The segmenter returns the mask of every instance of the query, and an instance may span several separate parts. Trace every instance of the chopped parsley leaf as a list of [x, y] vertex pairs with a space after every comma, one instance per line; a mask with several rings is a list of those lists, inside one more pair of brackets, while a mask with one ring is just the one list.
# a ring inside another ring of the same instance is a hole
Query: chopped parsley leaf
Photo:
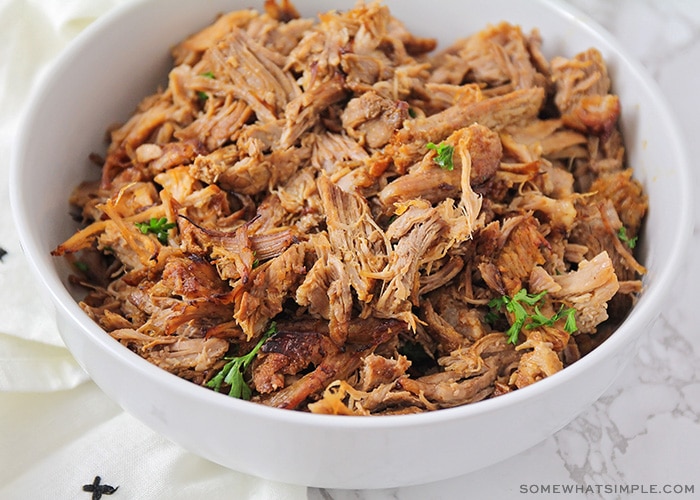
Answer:
[[219, 392], [223, 383], [230, 385], [229, 396], [241, 399], [249, 400], [252, 395], [252, 390], [245, 381], [244, 376], [245, 371], [251, 363], [264, 343], [273, 335], [277, 332], [276, 323], [273, 321], [268, 329], [249, 353], [240, 357], [224, 358], [229, 360], [215, 376], [206, 383], [207, 387]]
[[630, 249], [634, 249], [636, 245], [638, 237], [637, 236], [630, 238], [628, 237], [626, 228], [623, 226], [621, 226], [617, 234], [618, 238], [623, 242], [627, 244]]
[[427, 149], [433, 150], [437, 153], [433, 159], [435, 163], [445, 170], [449, 170], [450, 171], [454, 169], [453, 159], [454, 147], [445, 143], [440, 143], [439, 145], [429, 142], [426, 146]]
[[535, 306], [535, 312], [531, 316], [531, 322], [525, 327], [530, 329], [542, 326], [552, 326], [560, 319], [564, 317], [566, 318], [564, 330], [569, 333], [574, 333], [577, 329], [575, 318], [575, 308], [564, 308], [563, 303], [558, 312], [554, 314], [551, 318], [547, 318], [545, 315], [541, 313], [538, 306]]
[[[491, 310], [485, 317], [487, 322], [494, 323], [498, 317], [498, 312], [503, 308], [513, 315], [513, 322], [506, 332], [509, 343], [516, 344], [518, 340], [519, 334], [523, 327], [531, 329], [543, 326], [551, 326], [562, 318], [566, 318], [564, 330], [573, 334], [577, 329], [575, 318], [575, 309], [571, 308], [565, 309], [563, 304], [558, 312], [551, 317], [545, 316], [540, 310], [538, 305], [546, 293], [546, 291], [536, 294], [530, 294], [522, 287], [512, 298], [506, 295], [491, 300], [488, 304]], [[523, 304], [533, 307], [535, 311], [529, 313], [525, 308]]]
[[168, 222], [166, 217], [162, 217], [160, 218], [152, 218], [147, 222], [140, 222], [134, 223], [143, 234], [153, 233], [161, 243], [165, 246], [168, 242], [168, 231], [177, 225], [173, 222]]

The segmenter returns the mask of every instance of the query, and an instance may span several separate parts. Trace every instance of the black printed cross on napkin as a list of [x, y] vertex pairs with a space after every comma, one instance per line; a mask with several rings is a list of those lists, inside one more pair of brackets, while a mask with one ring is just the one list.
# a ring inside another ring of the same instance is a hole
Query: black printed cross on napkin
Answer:
[[92, 484], [87, 484], [82, 487], [83, 491], [92, 493], [92, 500], [100, 500], [103, 494], [106, 495], [111, 495], [117, 490], [119, 486], [115, 487], [105, 484], [100, 484], [101, 480], [100, 476], [95, 476]]

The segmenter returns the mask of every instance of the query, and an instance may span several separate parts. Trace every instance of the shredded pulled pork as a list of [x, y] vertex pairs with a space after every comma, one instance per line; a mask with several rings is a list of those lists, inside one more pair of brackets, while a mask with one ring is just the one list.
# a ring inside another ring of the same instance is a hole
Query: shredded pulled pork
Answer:
[[[88, 290], [80, 306], [115, 339], [155, 365], [204, 386], [232, 359], [259, 349], [242, 374], [255, 402], [282, 408], [333, 414], [366, 415], [414, 413], [462, 405], [505, 394], [558, 372], [601, 343], [625, 317], [642, 288], [643, 269], [633, 249], [647, 210], [647, 198], [626, 163], [618, 121], [621, 111], [602, 56], [595, 48], [548, 60], [541, 54], [541, 35], [504, 22], [468, 36], [437, 52], [435, 40], [413, 34], [380, 3], [360, 3], [348, 10], [323, 13], [316, 19], [303, 19], [289, 2], [265, 1], [263, 13], [251, 9], [225, 14], [172, 49], [174, 64], [166, 87], [143, 99], [129, 120], [112, 130], [105, 157], [90, 156], [102, 167], [99, 181], [80, 183], [70, 200], [84, 226], [52, 252], [76, 265], [72, 281]], [[524, 297], [520, 310], [494, 307]]]

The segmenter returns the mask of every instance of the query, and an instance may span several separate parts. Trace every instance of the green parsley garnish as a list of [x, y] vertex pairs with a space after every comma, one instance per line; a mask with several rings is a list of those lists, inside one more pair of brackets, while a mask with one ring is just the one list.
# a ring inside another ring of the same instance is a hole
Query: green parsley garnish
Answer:
[[558, 312], [554, 314], [551, 318], [547, 318], [545, 315], [541, 313], [537, 304], [534, 308], [535, 312], [530, 315], [531, 321], [525, 328], [532, 329], [541, 326], [552, 326], [561, 318], [566, 317], [564, 330], [570, 333], [574, 333], [577, 329], [575, 319], [575, 308], [564, 308], [563, 303]]
[[245, 381], [244, 376], [245, 371], [251, 363], [266, 340], [277, 332], [276, 323], [272, 322], [270, 326], [252, 350], [247, 354], [243, 356], [225, 359], [229, 360], [217, 374], [210, 380], [205, 385], [220, 393], [221, 384], [225, 383], [230, 385], [229, 396], [241, 399], [249, 400], [252, 395], [252, 390]]
[[628, 237], [626, 228], [623, 226], [621, 226], [617, 234], [618, 238], [623, 242], [627, 244], [630, 249], [634, 249], [636, 245], [638, 237], [636, 236], [632, 238]]
[[[206, 92], [202, 91], [197, 91], [197, 95], [200, 100], [205, 101], [209, 98], [209, 96]], [[200, 74], [200, 76], [211, 79], [215, 79], [215, 74], [211, 71], [207, 71], [207, 72]]]
[[[551, 326], [564, 316], [566, 320], [564, 328], [568, 333], [574, 333], [577, 329], [575, 318], [575, 309], [571, 308], [565, 309], [563, 304], [559, 311], [550, 318], [542, 314], [538, 306], [539, 303], [547, 292], [545, 291], [534, 295], [528, 294], [526, 289], [522, 288], [512, 297], [504, 296], [492, 299], [488, 304], [491, 310], [486, 317], [487, 322], [494, 322], [498, 317], [497, 313], [503, 307], [514, 316], [514, 321], [506, 332], [509, 343], [516, 344], [518, 339], [519, 334], [523, 327], [530, 329], [542, 326]], [[523, 304], [534, 307], [534, 312], [528, 313]]]
[[88, 265], [84, 262], [80, 261], [76, 261], [75, 260], [74, 265], [79, 271], [84, 272], [84, 273], [88, 271]]
[[565, 331], [571, 334], [575, 333], [578, 329], [576, 324], [575, 313], [575, 308], [569, 308], [564, 310], [560, 310], [561, 313], [566, 316], [565, 325], [564, 327]]
[[257, 251], [253, 250], [253, 254], [254, 260], [253, 260], [251, 268], [254, 269], [258, 267], [261, 263], [259, 259], [256, 255]]
[[139, 222], [135, 223], [138, 229], [144, 234], [150, 233], [155, 234], [158, 240], [165, 246], [168, 242], [168, 231], [176, 226], [176, 224], [172, 222], [168, 222], [166, 217], [160, 218], [152, 218], [147, 222]]
[[434, 158], [434, 162], [438, 165], [443, 169], [450, 171], [454, 169], [453, 159], [454, 147], [450, 145], [445, 143], [441, 143], [437, 145], [430, 141], [426, 146], [427, 149], [433, 150], [436, 152], [436, 156]]

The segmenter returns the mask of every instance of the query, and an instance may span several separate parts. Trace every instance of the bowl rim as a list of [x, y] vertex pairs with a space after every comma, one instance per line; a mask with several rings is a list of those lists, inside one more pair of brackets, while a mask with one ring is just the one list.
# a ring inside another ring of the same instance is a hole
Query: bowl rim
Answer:
[[189, 400], [220, 408], [224, 411], [242, 412], [261, 419], [282, 420], [291, 424], [318, 425], [335, 428], [377, 429], [421, 426], [456, 419], [465, 419], [492, 412], [547, 394], [552, 386], [558, 386], [588, 370], [623, 347], [641, 329], [647, 326], [660, 312], [661, 302], [680, 272], [683, 257], [688, 251], [693, 222], [691, 192], [691, 175], [685, 144], [668, 102], [656, 83], [642, 66], [619, 42], [594, 20], [574, 7], [555, 0], [537, 0], [540, 4], [576, 24], [594, 39], [602, 40], [619, 59], [617, 63], [633, 74], [633, 78], [657, 99], [658, 122], [669, 131], [679, 160], [675, 173], [680, 177], [678, 198], [683, 209], [679, 215], [677, 223], [680, 230], [675, 233], [671, 254], [664, 256], [665, 262], [651, 289], [644, 292], [625, 320], [605, 342], [581, 359], [557, 373], [526, 387], [498, 397], [456, 407], [410, 415], [386, 415], [381, 418], [358, 418], [354, 416], [314, 414], [296, 411], [288, 411], [230, 397], [196, 385], [152, 364], [121, 345], [90, 319], [77, 304], [58, 275], [50, 257], [30, 227], [25, 208], [27, 200], [22, 188], [24, 151], [31, 146], [31, 122], [40, 111], [39, 103], [48, 98], [53, 78], [103, 30], [151, 2], [147, 0], [137, 0], [118, 5], [83, 30], [52, 62], [32, 88], [28, 104], [23, 110], [10, 161], [10, 203], [20, 242], [34, 277], [51, 297], [53, 305], [65, 314], [87, 334], [86, 339], [108, 355], [116, 357], [120, 363], [133, 369], [157, 384], [164, 384], [171, 391], [185, 395]]

